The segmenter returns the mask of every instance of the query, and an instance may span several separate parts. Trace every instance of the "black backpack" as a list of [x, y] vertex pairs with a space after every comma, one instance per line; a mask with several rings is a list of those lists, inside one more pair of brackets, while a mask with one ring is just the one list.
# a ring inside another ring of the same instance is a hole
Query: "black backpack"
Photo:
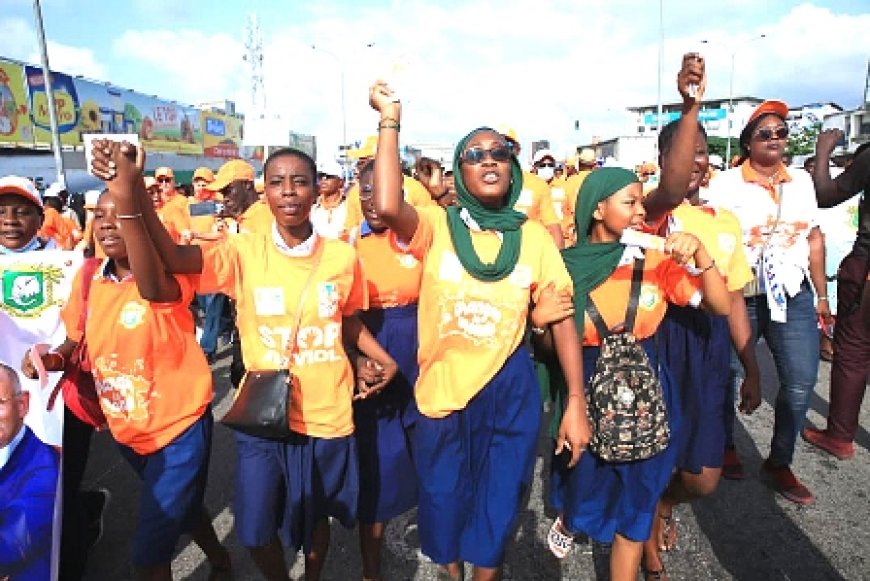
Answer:
[[595, 325], [601, 340], [600, 354], [596, 362], [594, 372], [586, 388], [587, 405], [592, 433], [589, 450], [604, 460], [610, 462], [628, 462], [649, 458], [665, 450], [669, 442], [670, 432], [661, 383], [644, 350], [632, 333], [637, 311], [643, 273], [644, 257], [634, 264], [629, 302], [624, 323], [609, 330], [590, 296], [587, 300], [586, 312]]

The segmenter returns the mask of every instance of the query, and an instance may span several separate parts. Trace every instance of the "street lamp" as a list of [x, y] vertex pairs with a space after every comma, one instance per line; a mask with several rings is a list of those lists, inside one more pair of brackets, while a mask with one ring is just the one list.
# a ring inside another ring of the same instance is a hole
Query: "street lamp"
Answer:
[[[765, 38], [767, 34], [760, 34], [741, 43], [730, 52], [730, 68], [729, 89], [727, 123], [726, 162], [729, 166], [731, 162], [731, 134], [733, 111], [733, 86], [735, 67], [735, 58], [737, 53], [741, 48], [754, 41]], [[704, 44], [713, 44], [708, 40], [700, 40]]]
[[[335, 60], [338, 66], [340, 71], [342, 127], [342, 142], [341, 146], [342, 156], [342, 168], [347, 175], [347, 168], [348, 164], [347, 155], [347, 122], [345, 92], [345, 70], [343, 60], [332, 52], [316, 45], [312, 44], [310, 49], [326, 54]], [[365, 44], [366, 48], [374, 47], [375, 42]], [[342, 178], [348, 178], [345, 174]]]

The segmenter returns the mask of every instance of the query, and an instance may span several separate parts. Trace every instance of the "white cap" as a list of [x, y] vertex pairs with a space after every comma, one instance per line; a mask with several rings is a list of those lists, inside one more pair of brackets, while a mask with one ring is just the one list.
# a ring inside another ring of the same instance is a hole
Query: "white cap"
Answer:
[[18, 176], [11, 175], [0, 178], [0, 195], [17, 195], [29, 200], [41, 208], [43, 207], [42, 197], [32, 181], [27, 178]]
[[64, 191], [66, 189], [61, 182], [54, 182], [45, 189], [43, 196], [44, 198], [53, 197], [59, 197], [60, 192]]
[[337, 162], [333, 160], [326, 160], [317, 164], [317, 168], [318, 174], [322, 174], [344, 178], [344, 171], [341, 165]]
[[552, 151], [548, 149], [541, 149], [536, 152], [533, 158], [533, 164], [536, 164], [542, 160], [546, 157], [550, 157], [555, 163], [556, 158]]
[[87, 190], [84, 195], [86, 208], [95, 208], [97, 204], [99, 198], [102, 193], [100, 190]]

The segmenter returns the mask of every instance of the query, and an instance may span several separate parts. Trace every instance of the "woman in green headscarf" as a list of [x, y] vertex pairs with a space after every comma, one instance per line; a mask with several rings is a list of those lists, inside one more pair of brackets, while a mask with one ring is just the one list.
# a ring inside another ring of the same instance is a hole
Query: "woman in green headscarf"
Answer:
[[[667, 371], [656, 365], [656, 351], [652, 338], [666, 311], [667, 303], [700, 305], [717, 314], [727, 314], [731, 302], [723, 281], [703, 245], [692, 234], [674, 233], [664, 243], [665, 252], [644, 249], [619, 242], [625, 230], [641, 228], [645, 217], [641, 185], [633, 172], [619, 168], [604, 168], [593, 172], [586, 178], [578, 195], [575, 218], [577, 245], [561, 252], [573, 281], [575, 316], [578, 327], [582, 330], [583, 364], [588, 379], [595, 367], [601, 340], [595, 327], [586, 315], [587, 302], [591, 300], [610, 329], [625, 321], [632, 273], [636, 260], [644, 259], [642, 284], [633, 333], [646, 351], [653, 368], [658, 370], [672, 438], [679, 429], [678, 409]], [[649, 537], [658, 498], [667, 485], [675, 464], [677, 446], [669, 446], [664, 451], [645, 460], [610, 464], [592, 453], [583, 454], [576, 467], [569, 467], [557, 457], [553, 462], [551, 502], [561, 513], [551, 529], [548, 540], [555, 555], [563, 557], [570, 551], [571, 533], [583, 532], [597, 541], [611, 543], [611, 580], [636, 579], [643, 542]], [[684, 265], [694, 260], [692, 269]]]
[[[421, 415], [416, 424], [413, 447], [420, 486], [418, 522], [422, 551], [441, 567], [439, 578], [461, 578], [463, 560], [475, 565], [475, 579], [497, 579], [524, 492], [531, 481], [541, 412], [540, 395], [528, 350], [523, 344], [529, 304], [537, 301], [546, 288], [570, 292], [571, 280], [547, 230], [512, 209], [522, 189], [522, 176], [518, 162], [501, 135], [485, 127], [474, 131], [460, 141], [454, 155], [455, 185], [460, 206], [415, 208], [403, 201], [398, 146], [400, 104], [392, 101], [389, 88], [378, 82], [370, 91], [370, 104], [381, 113], [374, 177], [374, 203], [378, 216], [424, 265], [419, 301], [419, 375], [414, 392]], [[570, 449], [572, 466], [590, 438], [581, 381], [580, 350], [574, 320], [568, 317], [550, 326], [566, 381], [569, 401], [558, 435], [559, 445]]]

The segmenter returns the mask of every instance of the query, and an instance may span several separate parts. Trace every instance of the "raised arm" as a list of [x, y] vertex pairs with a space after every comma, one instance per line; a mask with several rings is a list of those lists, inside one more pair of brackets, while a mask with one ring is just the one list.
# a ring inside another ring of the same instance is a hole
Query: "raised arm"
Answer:
[[[202, 272], [203, 265], [201, 247], [194, 245], [176, 245], [161, 222], [147, 194], [142, 180], [138, 179], [132, 186], [119, 186], [115, 191], [120, 195], [129, 199], [122, 208], [133, 210], [130, 214], [140, 213], [149, 237], [162, 261], [166, 271], [175, 274], [197, 274]], [[94, 153], [92, 166], [93, 174], [111, 185], [117, 174], [116, 168], [110, 165], [111, 148], [112, 142], [107, 140], [95, 140], [94, 145]], [[129, 144], [121, 144], [120, 149], [124, 155], [135, 155], [136, 148]], [[119, 197], [113, 193], [117, 206]], [[124, 214], [120, 205], [117, 212]]]
[[[683, 56], [682, 67], [677, 77], [678, 90], [683, 100], [682, 113], [672, 142], [666, 151], [660, 152], [661, 179], [657, 188], [644, 198], [647, 222], [654, 224], [685, 199], [693, 170], [696, 138], [698, 133], [698, 114], [706, 85], [705, 68], [703, 58], [696, 53], [688, 53]], [[694, 97], [689, 87], [695, 87]]]
[[380, 81], [371, 86], [369, 94], [371, 106], [381, 114], [378, 126], [378, 141], [373, 175], [374, 205], [377, 213], [390, 229], [394, 231], [401, 241], [410, 241], [417, 229], [419, 218], [415, 209], [405, 201], [402, 191], [403, 176], [399, 156], [399, 128], [401, 117], [401, 104], [392, 100], [392, 92], [386, 84]]

